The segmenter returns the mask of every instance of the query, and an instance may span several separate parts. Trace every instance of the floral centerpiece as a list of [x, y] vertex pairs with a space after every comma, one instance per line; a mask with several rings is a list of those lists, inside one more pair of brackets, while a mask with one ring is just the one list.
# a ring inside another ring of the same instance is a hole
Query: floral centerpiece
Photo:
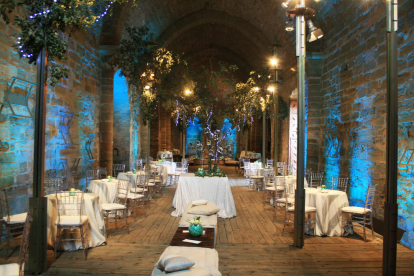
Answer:
[[202, 222], [199, 215], [198, 217], [194, 217], [194, 219], [190, 220], [189, 223], [190, 223], [189, 230], [190, 235], [196, 237], [201, 235], [203, 231], [203, 227], [201, 224]]

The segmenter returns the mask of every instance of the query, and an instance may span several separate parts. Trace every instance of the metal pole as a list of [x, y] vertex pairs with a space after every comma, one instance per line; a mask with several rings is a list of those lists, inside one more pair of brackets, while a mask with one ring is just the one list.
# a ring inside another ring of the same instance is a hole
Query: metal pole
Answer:
[[387, 0], [387, 133], [386, 144], [387, 162], [386, 160], [387, 169], [386, 180], [387, 178], [386, 196], [386, 200], [384, 208], [384, 223], [385, 227], [383, 243], [383, 275], [396, 275], [397, 236], [398, 215], [397, 192], [397, 186], [398, 172], [397, 168], [398, 148], [398, 100], [397, 53], [398, 49], [396, 32], [398, 28], [398, 0]]
[[[262, 165], [264, 169], [266, 163], [265, 159], [266, 155], [265, 153], [266, 147], [265, 142], [266, 144], [266, 111], [263, 111], [263, 115], [262, 126], [263, 129], [262, 134]], [[265, 101], [265, 98], [264, 99]]]
[[183, 163], [185, 158], [186, 152], [186, 137], [185, 130], [183, 130], [183, 136], [182, 134], [183, 139], [182, 144], [183, 142], [183, 154], [182, 161]]
[[148, 171], [149, 171], [151, 167], [150, 166], [150, 135], [151, 122], [148, 119], [147, 121], [147, 147], [146, 158], [147, 162], [146, 166]]
[[[305, 112], [305, 62], [306, 51], [305, 36], [305, 20], [304, 15], [296, 15], [296, 50], [298, 73], [298, 130], [297, 149], [298, 149], [297, 156], [297, 184], [295, 196], [294, 228], [294, 246], [302, 248], [304, 244], [305, 198], [304, 181], [304, 173], [305, 127], [305, 122], [304, 118]], [[304, 7], [304, 0], [300, 0], [300, 5]]]
[[46, 265], [47, 255], [46, 251], [47, 215], [47, 200], [44, 196], [44, 170], [45, 148], [46, 109], [46, 68], [47, 64], [46, 49], [43, 48], [37, 59], [37, 72], [36, 95], [35, 118], [34, 151], [33, 176], [33, 196], [30, 200], [30, 207], [33, 218], [33, 222], [30, 234], [29, 261], [29, 275], [39, 275], [46, 271]]
[[[276, 171], [276, 175], [277, 175], [277, 171], [278, 153], [278, 75], [277, 64], [275, 68], [274, 81], [274, 132], [274, 155], [273, 160], [274, 158], [274, 167]], [[277, 58], [277, 52], [278, 48], [277, 36], [275, 35], [273, 51], [273, 58]]]

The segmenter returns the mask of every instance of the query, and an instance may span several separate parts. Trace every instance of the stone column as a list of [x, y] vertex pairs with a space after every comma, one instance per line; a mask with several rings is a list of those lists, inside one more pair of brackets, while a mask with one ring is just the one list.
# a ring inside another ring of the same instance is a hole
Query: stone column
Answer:
[[100, 137], [99, 141], [100, 145], [100, 154], [99, 167], [105, 167], [108, 169], [108, 173], [111, 174], [112, 170], [113, 160], [113, 80], [115, 72], [105, 61], [107, 56], [114, 52], [116, 48], [113, 46], [100, 46], [100, 55], [102, 64], [101, 75], [101, 85], [100, 89], [101, 93], [100, 114], [100, 120], [99, 129]]

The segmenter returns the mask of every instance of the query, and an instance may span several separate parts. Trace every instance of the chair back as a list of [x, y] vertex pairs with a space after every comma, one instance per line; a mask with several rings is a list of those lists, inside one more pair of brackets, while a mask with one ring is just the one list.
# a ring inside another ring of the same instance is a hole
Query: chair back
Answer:
[[113, 176], [116, 177], [117, 177], [118, 173], [123, 172], [125, 172], [125, 164], [113, 164]]
[[139, 171], [143, 169], [143, 160], [141, 159], [137, 159], [135, 162], [135, 168], [138, 172]]
[[322, 185], [323, 180], [324, 172], [313, 172], [311, 173], [311, 177], [310, 186], [313, 187], [317, 187]]
[[75, 188], [75, 180], [73, 175], [66, 175], [65, 179], [63, 183], [63, 187], [62, 190], [69, 190], [71, 188]]
[[99, 167], [98, 178], [103, 179], [103, 178], [107, 178], [108, 176], [108, 172], [107, 167]]
[[142, 190], [143, 191], [138, 193], [141, 194], [145, 195], [146, 193], [145, 189], [148, 189], [148, 184], [150, 177], [150, 176], [146, 174], [142, 174], [137, 177], [136, 186], [136, 188], [141, 188]]
[[118, 182], [118, 187], [117, 200], [116, 198], [117, 203], [121, 204], [126, 206], [127, 202], [127, 198], [130, 190], [130, 181], [125, 179], [119, 179]]
[[24, 226], [21, 243], [20, 247], [18, 263], [19, 271], [19, 276], [24, 276], [24, 267], [29, 243], [29, 239], [31, 227], [33, 220], [30, 212], [28, 212]]
[[273, 159], [267, 159], [266, 163], [266, 167], [270, 167], [268, 166], [273, 167], [274, 161]]
[[307, 169], [306, 168], [305, 175], [306, 180], [309, 184], [311, 181], [311, 171], [312, 173], [311, 168]]
[[[365, 204], [364, 208], [367, 210], [369, 210], [367, 209], [373, 210], [372, 208], [374, 204], [375, 195], [377, 187], [377, 184], [373, 185], [371, 185], [368, 187]], [[372, 212], [371, 213], [372, 215]]]
[[63, 178], [61, 177], [50, 177], [44, 179], [44, 191], [45, 195], [53, 194], [57, 191], [62, 191], [63, 189]]
[[285, 162], [277, 162], [277, 175], [281, 175], [284, 176], [285, 174]]
[[[284, 195], [287, 203], [288, 201], [289, 197], [291, 199], [293, 198], [294, 200], [295, 196], [295, 191], [296, 187], [295, 183], [285, 183], [284, 186]], [[287, 206], [289, 204], [286, 204], [286, 205]]]
[[81, 216], [83, 213], [84, 199], [84, 195], [83, 191], [57, 191], [55, 194], [56, 198], [58, 218], [57, 221], [59, 224], [62, 216], [79, 216], [79, 222], [81, 222]]
[[[0, 191], [0, 212], [1, 218], [7, 217], [7, 222], [9, 223], [10, 221], [10, 217], [9, 210], [7, 193], [6, 188], [2, 188]], [[0, 229], [1, 232], [3, 230], [1, 229]]]
[[173, 158], [166, 158], [164, 159], [166, 163], [168, 161], [169, 162], [173, 162]]
[[264, 178], [264, 182], [265, 182], [267, 186], [269, 186], [268, 183], [274, 183], [274, 181], [275, 175], [273, 170], [264, 170], [263, 173]]
[[332, 177], [332, 184], [331, 189], [335, 190], [339, 190], [345, 192], [345, 193], [347, 192], [348, 178]]

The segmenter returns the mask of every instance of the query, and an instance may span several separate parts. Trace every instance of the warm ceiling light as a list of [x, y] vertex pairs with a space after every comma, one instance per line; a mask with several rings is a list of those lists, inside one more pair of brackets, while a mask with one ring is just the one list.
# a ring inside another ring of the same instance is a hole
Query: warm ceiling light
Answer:
[[191, 91], [187, 89], [185, 92], [186, 95], [190, 95], [192, 92]]
[[259, 90], [259, 87], [255, 87], [252, 89], [256, 92], [260, 91]]
[[294, 29], [294, 27], [293, 18], [288, 18], [288, 21], [286, 23], [285, 30], [289, 32], [293, 31]]
[[282, 3], [282, 5], [281, 3], [282, 7], [287, 8], [289, 7], [291, 0], [287, 0], [287, 1]]
[[323, 31], [319, 28], [315, 27], [312, 21], [308, 19], [307, 24], [309, 28], [309, 33], [307, 39], [310, 42], [312, 42], [323, 37]]
[[296, 70], [296, 69], [292, 67], [292, 68], [289, 69], [293, 72], [297, 71]]
[[267, 90], [268, 90], [268, 91], [273, 93], [275, 90], [276, 89], [272, 86], [269, 86]]
[[142, 77], [145, 77], [146, 75], [145, 71], [142, 75]]
[[272, 67], [276, 67], [277, 65], [277, 60], [274, 56], [272, 59], [271, 57], [270, 63]]
[[148, 85], [147, 84], [144, 88], [145, 90], [149, 90], [151, 87]]

